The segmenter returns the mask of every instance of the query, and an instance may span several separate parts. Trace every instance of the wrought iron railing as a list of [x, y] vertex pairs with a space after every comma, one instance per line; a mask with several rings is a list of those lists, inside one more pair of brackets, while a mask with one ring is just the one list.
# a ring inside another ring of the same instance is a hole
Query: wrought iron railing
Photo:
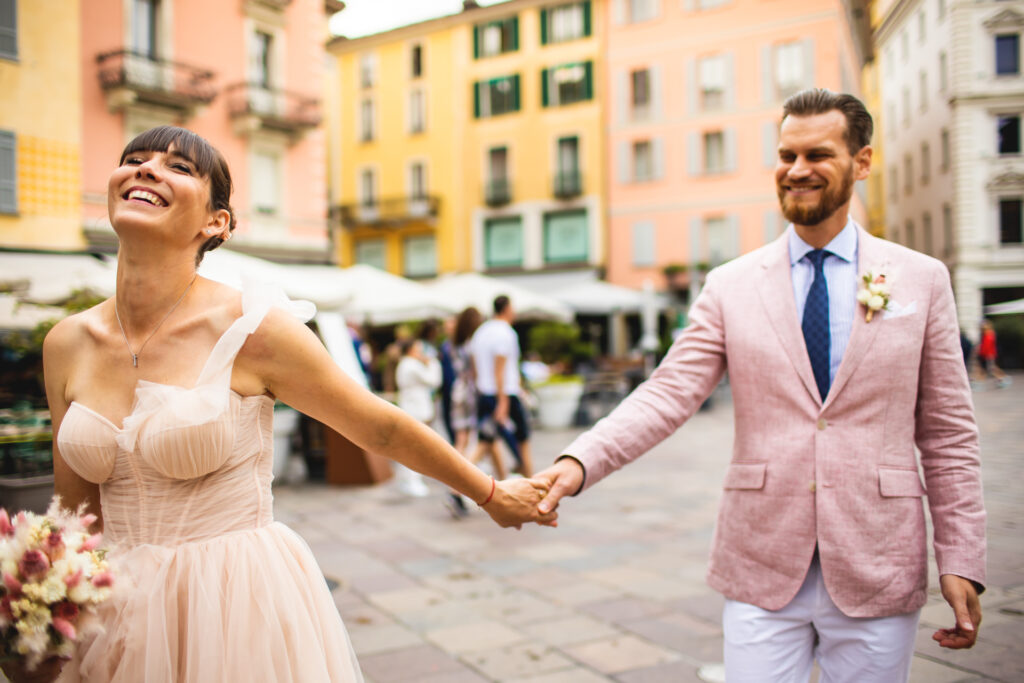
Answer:
[[485, 186], [485, 203], [490, 206], [501, 206], [510, 203], [512, 195], [510, 181], [505, 178], [489, 180]]
[[379, 199], [374, 201], [340, 205], [331, 210], [331, 214], [339, 220], [344, 227], [369, 226], [383, 227], [395, 226], [415, 221], [435, 218], [439, 214], [440, 198], [435, 196], [408, 196]]
[[571, 198], [582, 194], [582, 177], [579, 171], [566, 171], [556, 173], [554, 180], [554, 184], [553, 191], [555, 196], [559, 198]]
[[213, 85], [214, 72], [178, 62], [154, 58], [148, 55], [128, 50], [120, 50], [96, 55], [100, 85], [104, 90], [125, 89], [133, 91], [138, 100], [178, 108], [184, 108], [211, 102], [217, 93]]
[[278, 89], [264, 87], [253, 83], [236, 83], [225, 88], [225, 93], [228, 98], [228, 109], [232, 118], [243, 116], [256, 116], [265, 127], [286, 130], [293, 130], [316, 127], [322, 120], [320, 101], [314, 97]]

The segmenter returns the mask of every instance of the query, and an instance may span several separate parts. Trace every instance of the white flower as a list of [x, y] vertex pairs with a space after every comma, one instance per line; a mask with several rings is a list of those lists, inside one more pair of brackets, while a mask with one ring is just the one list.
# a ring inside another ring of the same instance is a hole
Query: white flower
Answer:
[[876, 294], [871, 297], [867, 304], [870, 309], [876, 311], [881, 310], [886, 304], [885, 299], [881, 296]]
[[872, 297], [872, 293], [866, 289], [860, 289], [857, 294], [857, 301], [863, 305], [867, 305], [869, 301]]

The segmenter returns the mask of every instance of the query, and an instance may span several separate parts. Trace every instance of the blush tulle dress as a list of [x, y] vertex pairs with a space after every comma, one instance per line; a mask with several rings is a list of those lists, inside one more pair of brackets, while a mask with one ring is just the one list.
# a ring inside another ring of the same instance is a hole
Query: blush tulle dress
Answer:
[[100, 607], [103, 632], [82, 642], [74, 659], [66, 665], [59, 681], [168, 682], [354, 682], [363, 681], [342, 620], [312, 553], [302, 539], [272, 516], [272, 400], [265, 396], [242, 396], [229, 389], [234, 358], [272, 305], [282, 305], [304, 320], [312, 316], [311, 303], [289, 301], [281, 294], [248, 284], [243, 294], [243, 313], [218, 340], [194, 388], [139, 381], [132, 412], [120, 428], [87, 406], [72, 402], [56, 437], [62, 457], [79, 476], [100, 486], [105, 545], [110, 546], [118, 582], [114, 597]]

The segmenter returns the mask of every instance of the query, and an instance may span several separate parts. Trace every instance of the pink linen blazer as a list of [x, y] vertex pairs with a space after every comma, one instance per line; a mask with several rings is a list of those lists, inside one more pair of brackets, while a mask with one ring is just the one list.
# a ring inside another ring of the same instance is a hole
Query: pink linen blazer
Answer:
[[[849, 617], [877, 617], [910, 612], [925, 604], [927, 577], [926, 525], [921, 496], [927, 496], [934, 527], [934, 545], [939, 574], [953, 573], [983, 584], [985, 580], [985, 523], [980, 476], [979, 443], [948, 271], [940, 261], [872, 236], [858, 227], [858, 274], [869, 268], [885, 271], [892, 288], [893, 313], [877, 313], [869, 324], [859, 303], [849, 342], [825, 403], [820, 400], [798, 321], [791, 282], [787, 236], [713, 270], [691, 310], [690, 322], [654, 373], [617, 408], [563, 451], [581, 462], [586, 472], [585, 489], [633, 460], [670, 435], [694, 413], [728, 370], [735, 411], [735, 437], [711, 551], [707, 582], [728, 598], [775, 610], [787, 605], [801, 586], [817, 545], [825, 583], [834, 602]], [[919, 476], [915, 445], [919, 449], [924, 486]]]

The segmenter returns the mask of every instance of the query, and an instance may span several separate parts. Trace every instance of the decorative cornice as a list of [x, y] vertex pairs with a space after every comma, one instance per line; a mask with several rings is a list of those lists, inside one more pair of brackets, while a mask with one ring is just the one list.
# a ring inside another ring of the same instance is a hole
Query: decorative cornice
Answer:
[[1006, 8], [983, 22], [983, 26], [991, 32], [1002, 30], [1019, 30], [1024, 29], [1024, 15], [1012, 8]]
[[1008, 190], [1020, 190], [1024, 189], [1024, 173], [1014, 170], [1009, 170], [998, 175], [989, 180], [986, 184], [986, 189], [993, 192]]

